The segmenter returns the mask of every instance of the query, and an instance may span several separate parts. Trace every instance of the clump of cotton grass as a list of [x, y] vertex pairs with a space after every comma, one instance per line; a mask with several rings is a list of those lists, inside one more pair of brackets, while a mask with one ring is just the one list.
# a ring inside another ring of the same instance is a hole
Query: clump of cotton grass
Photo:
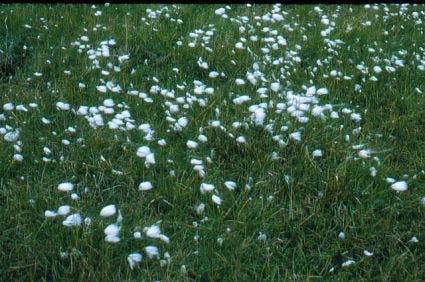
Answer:
[[56, 217], [58, 215], [57, 212], [49, 210], [46, 210], [44, 214], [46, 218]]
[[59, 110], [61, 110], [65, 111], [70, 110], [70, 105], [67, 103], [62, 102], [58, 102], [57, 101], [56, 106]]
[[201, 193], [204, 194], [207, 192], [210, 192], [214, 190], [215, 188], [216, 187], [212, 184], [205, 183], [201, 183], [200, 188]]
[[242, 86], [240, 85], [245, 85], [245, 81], [243, 79], [239, 78], [238, 77], [235, 81], [236, 85]]
[[414, 243], [418, 243], [419, 241], [416, 236], [414, 236], [407, 242]]
[[115, 215], [116, 211], [116, 206], [113, 204], [109, 205], [108, 205], [102, 208], [100, 212], [100, 216], [104, 217], [108, 217], [114, 215]]
[[159, 226], [157, 225], [151, 225], [153, 226], [145, 227], [143, 230], [146, 234], [148, 237], [153, 238], [159, 238], [160, 234], [161, 236], [161, 231]]
[[7, 111], [11, 111], [14, 110], [15, 106], [14, 108], [14, 104], [9, 102], [10, 103], [5, 103], [3, 106], [3, 110]]
[[63, 182], [65, 183], [60, 183], [57, 188], [58, 188], [59, 191], [66, 192], [72, 191], [74, 188], [74, 184], [73, 184], [69, 182]]
[[315, 158], [318, 158], [323, 156], [323, 151], [319, 149], [317, 149], [312, 152], [312, 156]]
[[156, 163], [154, 153], [151, 152], [150, 148], [146, 146], [142, 146], [137, 149], [136, 154], [138, 157], [145, 158], [145, 165], [148, 166], [151, 164], [155, 164]]
[[348, 260], [342, 263], [341, 266], [343, 267], [347, 267], [355, 263], [355, 261], [350, 259], [351, 260]]
[[151, 153], [147, 155], [145, 159], [145, 165], [148, 166], [152, 164], [155, 164], [156, 162], [154, 153]]
[[76, 213], [77, 214], [72, 214], [67, 217], [62, 223], [65, 226], [69, 227], [80, 226], [82, 221], [80, 214]]
[[160, 266], [163, 267], [171, 263], [172, 262], [171, 255], [167, 252], [165, 252], [164, 255], [164, 259], [161, 259], [160, 262]]
[[159, 239], [168, 244], [170, 241], [169, 237], [164, 234], [162, 234], [159, 226], [157, 225], [150, 225], [152, 226], [145, 227], [143, 230], [145, 233], [147, 237]]
[[301, 141], [301, 132], [297, 131], [298, 132], [294, 132], [289, 135], [290, 138], [298, 142]]
[[277, 92], [280, 90], [281, 86], [279, 82], [274, 82], [270, 84], [270, 87], [272, 91]]
[[14, 130], [16, 131], [11, 131], [6, 133], [3, 138], [4, 138], [5, 141], [10, 142], [16, 142], [19, 138], [20, 134], [20, 130], [18, 129]]
[[374, 177], [377, 175], [377, 171], [378, 172], [376, 168], [372, 166], [372, 167], [369, 168], [370, 174], [373, 178]]
[[224, 184], [227, 189], [231, 191], [235, 190], [236, 186], [236, 182], [232, 181], [225, 181]]
[[150, 245], [151, 246], [146, 246], [144, 250], [145, 250], [147, 256], [152, 259], [152, 258], [159, 257], [159, 250], [156, 246]]
[[136, 265], [142, 261], [142, 254], [138, 253], [139, 252], [135, 252], [128, 255], [127, 260], [129, 264], [130, 269], [133, 270]]
[[220, 8], [216, 10], [215, 9], [215, 14], [221, 16], [224, 14], [225, 14], [226, 11], [225, 8]]
[[245, 95], [244, 95], [233, 99], [233, 103], [237, 105], [240, 105], [246, 102], [251, 100], [251, 98], [249, 96]]
[[195, 208], [196, 212], [196, 213], [200, 215], [201, 214], [203, 213], [205, 209], [205, 204], [203, 203], [198, 204]]
[[141, 182], [138, 187], [139, 190], [142, 191], [147, 191], [152, 189], [153, 187], [152, 183], [149, 181], [143, 181], [145, 182]]
[[319, 88], [318, 90], [317, 88], [316, 94], [319, 95], [325, 95], [329, 93], [328, 89], [326, 88]]
[[370, 154], [373, 152], [369, 149], [363, 149], [358, 152], [358, 156], [361, 158], [370, 158]]
[[220, 75], [219, 72], [215, 71], [211, 71], [209, 74], [210, 79], [211, 78], [215, 78], [219, 76]]
[[106, 242], [115, 243], [119, 242], [120, 240], [119, 236], [120, 228], [117, 224], [110, 224], [104, 229], [105, 239]]
[[68, 205], [62, 205], [64, 206], [60, 206], [58, 209], [57, 214], [60, 215], [66, 215], [70, 213], [71, 209], [72, 208]]
[[236, 142], [241, 143], [246, 143], [246, 138], [243, 136], [239, 136], [236, 138]]
[[23, 155], [19, 154], [14, 154], [13, 157], [14, 160], [18, 162], [22, 162], [24, 159]]
[[394, 178], [388, 177], [384, 179], [386, 180], [385, 181], [388, 183], [394, 183], [396, 180]]
[[399, 181], [397, 182], [396, 182], [391, 185], [391, 189], [392, 189], [396, 191], [403, 191], [407, 190], [408, 186], [407, 182], [405, 181]]
[[256, 107], [252, 112], [251, 118], [255, 125], [260, 126], [258, 125], [263, 125], [266, 114], [265, 110], [261, 107]]
[[368, 251], [369, 250], [365, 250], [364, 249], [363, 254], [368, 257], [373, 256], [373, 253]]
[[201, 134], [199, 135], [198, 136], [198, 141], [204, 143], [208, 141], [208, 140], [207, 136], [206, 136], [202, 134]]
[[192, 140], [188, 140], [186, 144], [186, 146], [190, 149], [196, 149], [198, 147], [198, 143]]
[[221, 205], [222, 201], [222, 200], [219, 196], [215, 195], [212, 195], [212, 199], [213, 203], [217, 205]]

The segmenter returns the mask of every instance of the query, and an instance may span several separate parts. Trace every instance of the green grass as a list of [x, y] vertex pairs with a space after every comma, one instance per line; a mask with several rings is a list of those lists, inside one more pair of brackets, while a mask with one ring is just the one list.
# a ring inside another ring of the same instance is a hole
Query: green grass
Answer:
[[[19, 140], [24, 159], [21, 163], [13, 159], [16, 149], [0, 135], [0, 219], [1, 225], [0, 280], [9, 281], [156, 281], [203, 281], [372, 280], [419, 281], [424, 278], [425, 207], [420, 200], [424, 197], [425, 135], [425, 98], [414, 89], [425, 91], [425, 72], [418, 69], [421, 60], [425, 59], [423, 25], [414, 21], [420, 18], [424, 22], [425, 5], [379, 5], [377, 10], [359, 5], [319, 5], [335, 27], [325, 38], [319, 33], [326, 28], [313, 5], [284, 5], [279, 12], [285, 18], [280, 22], [265, 22], [262, 17], [276, 8], [271, 5], [232, 5], [226, 20], [213, 12], [223, 5], [99, 5], [94, 9], [89, 5], [14, 5], [0, 5], [0, 112], [6, 119], [0, 121], [1, 129], [21, 128]], [[328, 88], [329, 94], [317, 97], [320, 105], [331, 104], [340, 117], [333, 120], [325, 110], [325, 121], [308, 113], [309, 121], [303, 124], [285, 111], [276, 114], [276, 103], [287, 102], [287, 90], [302, 95], [312, 85]], [[106, 125], [93, 129], [84, 117], [69, 111], [58, 111], [57, 101], [68, 102], [76, 112], [80, 105], [100, 106], [105, 98], [114, 99], [116, 114], [127, 106], [137, 128], [129, 131], [109, 129], [107, 123], [114, 115], [103, 115]], [[177, 104], [176, 99], [149, 93], [154, 84], [183, 98], [190, 106], [170, 115], [177, 119], [185, 115], [190, 122], [184, 130], [176, 132], [166, 118], [167, 103]], [[93, 68], [85, 48], [81, 54], [72, 43], [87, 34], [91, 48], [97, 49], [102, 40], [116, 39], [109, 58], [99, 58], [100, 69]], [[105, 243], [103, 229], [117, 218], [100, 218], [99, 211], [108, 204], [116, 204], [123, 216], [119, 244]], [[70, 204], [72, 213], [91, 218], [92, 224], [69, 228], [62, 225], [62, 216], [46, 218], [43, 211]], [[273, 133], [252, 123], [248, 106], [265, 102], [274, 104], [267, 109], [264, 125], [273, 124]], [[163, 233], [170, 237], [170, 244], [146, 236], [136, 241], [132, 232], [159, 222]], [[200, 29], [214, 32], [207, 45], [214, 51], [210, 52], [200, 45], [203, 35], [199, 35], [195, 48], [189, 48], [190, 34]], [[161, 266], [158, 259], [149, 259], [142, 249], [149, 245], [158, 246], [162, 260], [168, 251], [173, 261]], [[155, 154], [156, 164], [146, 168], [143, 159], [136, 156], [137, 147], [148, 145]], [[265, 54], [260, 50], [267, 45], [262, 38], [283, 36], [288, 44]], [[101, 78], [118, 83], [124, 90], [120, 93], [101, 93], [96, 90]], [[223, 204], [216, 206], [211, 199], [212, 193], [201, 194], [199, 188], [203, 182], [214, 184]], [[66, 181], [72, 182], [81, 200], [73, 201], [68, 193], [58, 192], [57, 185]], [[247, 71], [252, 72], [255, 62], [266, 79], [253, 86], [246, 78]], [[386, 177], [407, 181], [409, 186], [405, 192], [392, 191]], [[214, 94], [194, 95], [194, 79], [214, 88]], [[192, 158], [204, 160], [206, 178], [200, 178], [189, 163]], [[196, 140], [201, 131], [209, 140], [194, 150], [187, 150], [186, 140]], [[143, 259], [132, 271], [126, 257], [133, 252], [143, 253]], [[154, 131], [154, 140], [148, 141], [137, 126], [148, 122]], [[373, 151], [371, 158], [359, 159], [356, 144], [364, 144]], [[120, 65], [120, 73], [108, 68], [108, 62], [118, 65], [117, 56], [129, 53], [130, 59]], [[134, 89], [147, 93], [153, 104], [125, 93]], [[362, 120], [356, 123], [341, 111], [345, 107], [361, 115]], [[245, 37], [252, 53], [234, 48], [240, 37]], [[3, 110], [3, 104], [25, 105], [29, 112]], [[236, 106], [231, 100], [240, 95], [250, 95], [251, 101]], [[147, 192], [138, 191], [139, 182], [149, 180], [155, 187]], [[270, 92], [270, 83], [280, 80], [281, 93]], [[302, 132], [301, 142], [290, 140], [289, 134], [296, 131]], [[234, 180], [238, 188], [229, 192], [222, 183]], [[268, 98], [262, 98], [256, 92], [261, 86], [269, 89]], [[52, 162], [43, 161], [45, 146], [50, 148]], [[288, 145], [280, 146], [271, 138], [279, 134]], [[195, 208], [201, 202], [206, 205], [204, 214], [197, 215]], [[325, 153], [321, 158], [312, 158], [312, 151], [319, 148]], [[210, 65], [208, 70], [200, 68], [197, 63], [200, 57]], [[225, 73], [225, 77], [209, 78], [211, 70]], [[244, 17], [248, 19], [244, 34], [238, 31]], [[246, 122], [248, 127], [232, 128], [232, 122]], [[245, 78], [246, 85], [236, 86], [235, 78]], [[209, 124], [218, 119], [226, 131]], [[331, 70], [341, 71], [342, 77], [336, 78], [330, 75]], [[370, 72], [364, 75], [357, 67], [361, 63]], [[147, 8], [157, 12], [157, 18], [149, 18]], [[394, 73], [386, 71], [387, 59], [395, 69]], [[344, 41], [333, 47], [325, 39]], [[372, 69], [377, 64], [384, 70], [377, 75]], [[396, 59], [404, 59], [404, 68], [394, 64]], [[234, 140], [243, 135], [248, 142], [241, 144]], [[156, 142], [163, 138], [168, 143], [163, 148]], [[369, 170], [373, 165], [378, 171], [374, 178]], [[350, 258], [356, 264], [341, 267]], [[363, 255], [364, 249], [374, 253], [371, 257]], [[347, 237], [343, 240], [337, 237], [342, 230]], [[276, 66], [271, 63], [281, 57], [282, 63]], [[42, 123], [43, 116], [52, 122], [48, 125]], [[251, 42], [250, 35], [257, 35], [259, 40]], [[271, 36], [264, 27], [278, 32]], [[83, 90], [77, 86], [81, 81], [87, 86]], [[75, 127], [76, 133], [66, 131], [67, 127]], [[272, 152], [276, 152], [280, 158], [273, 161]], [[101, 70], [111, 71], [109, 76], [102, 75]], [[198, 101], [187, 102], [188, 97], [196, 97]], [[93, 16], [97, 10], [103, 11], [100, 17]], [[266, 235], [265, 241], [258, 238], [261, 232]], [[415, 235], [420, 242], [408, 242]], [[70, 140], [70, 145], [61, 144], [63, 139]], [[355, 91], [355, 84], [361, 85], [361, 91]], [[123, 171], [122, 175], [113, 174], [113, 170]], [[379, 81], [368, 80], [374, 74]], [[183, 91], [176, 85], [186, 85]], [[293, 61], [299, 55], [301, 62]]]

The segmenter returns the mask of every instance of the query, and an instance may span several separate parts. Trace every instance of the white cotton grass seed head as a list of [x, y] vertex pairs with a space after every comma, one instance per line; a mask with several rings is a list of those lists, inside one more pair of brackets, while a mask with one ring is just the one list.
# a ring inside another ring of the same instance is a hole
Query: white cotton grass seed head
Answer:
[[105, 241], [113, 243], [116, 243], [120, 241], [120, 239], [118, 236], [118, 235], [120, 231], [120, 227], [116, 224], [109, 224], [104, 230], [105, 237]]
[[196, 149], [198, 147], [198, 143], [192, 140], [188, 140], [186, 144], [186, 146], [190, 149]]
[[11, 111], [14, 110], [14, 104], [12, 103], [5, 103], [3, 106], [3, 110], [7, 111]]
[[108, 217], [114, 215], [115, 215], [116, 211], [116, 206], [113, 204], [109, 205], [108, 205], [102, 208], [100, 212], [100, 216], [104, 217]]
[[236, 182], [232, 181], [225, 181], [224, 183], [225, 187], [231, 191], [235, 190], [236, 186]]
[[128, 255], [127, 260], [129, 264], [130, 269], [133, 270], [136, 265], [141, 262], [142, 258], [142, 254], [136, 252]]
[[196, 212], [196, 213], [200, 215], [201, 214], [203, 213], [205, 209], [205, 204], [203, 203], [198, 204], [195, 208]]
[[148, 237], [153, 238], [159, 238], [161, 234], [161, 231], [159, 226], [157, 225], [151, 225], [153, 226], [145, 227], [143, 230]]
[[212, 199], [213, 203], [215, 203], [217, 205], [221, 205], [222, 200], [221, 199], [220, 197], [216, 195], [212, 195]]
[[240, 136], [236, 138], [236, 142], [241, 143], [246, 143], [246, 138], [244, 136]]
[[219, 73], [215, 71], [211, 71], [209, 74], [210, 79], [211, 78], [215, 78], [219, 76]]
[[290, 138], [298, 142], [301, 141], [301, 132], [297, 131], [298, 132], [294, 132], [289, 135]]
[[71, 209], [72, 208], [68, 205], [62, 205], [64, 206], [60, 206], [58, 209], [57, 214], [60, 215], [66, 215], [70, 213]]
[[170, 241], [169, 237], [163, 234], [160, 234], [159, 237], [159, 239], [167, 244], [171, 243], [170, 242]]
[[236, 98], [233, 99], [233, 103], [239, 105], [251, 100], [251, 98], [250, 97], [246, 95], [241, 95], [243, 96], [240, 96]]
[[155, 157], [154, 153], [151, 153], [147, 155], [145, 161], [145, 165], [148, 166], [152, 164], [155, 164], [156, 163], [155, 158]]
[[16, 131], [13, 131], [6, 133], [3, 137], [5, 141], [10, 142], [16, 142], [19, 138], [20, 134], [19, 130], [14, 130]]
[[355, 263], [355, 261], [350, 259], [351, 260], [348, 260], [341, 264], [343, 265], [340, 266], [344, 267], [347, 267]]
[[373, 256], [373, 253], [368, 251], [369, 250], [365, 250], [364, 249], [363, 254], [368, 257]]
[[236, 85], [245, 85], [245, 81], [243, 79], [237, 78], [235, 81]]
[[82, 220], [80, 214], [76, 213], [77, 214], [72, 214], [67, 217], [62, 223], [64, 226], [71, 227], [77, 226], [81, 225]]
[[367, 149], [363, 149], [358, 152], [358, 156], [362, 158], [369, 158], [371, 153], [371, 150]]
[[46, 210], [44, 214], [46, 218], [47, 216], [47, 218], [56, 217], [58, 215], [55, 211], [47, 210]]
[[201, 183], [200, 188], [201, 193], [203, 194], [207, 192], [210, 192], [215, 189], [215, 186], [212, 184], [205, 183]]
[[145, 247], [145, 251], [148, 257], [152, 259], [152, 258], [159, 257], [159, 252], [158, 247], [150, 245], [152, 246], [147, 246]]
[[182, 117], [178, 119], [177, 122], [179, 126], [183, 128], [187, 126], [188, 122], [188, 119], [186, 117]]
[[419, 241], [416, 236], [414, 236], [407, 242], [414, 243], [418, 243]]
[[149, 181], [143, 181], [145, 182], [141, 182], [138, 187], [139, 190], [142, 191], [147, 191], [152, 189], [153, 187], [152, 183]]
[[202, 134], [201, 133], [198, 137], [198, 141], [199, 141], [203, 143], [207, 142], [208, 140], [207, 136], [206, 136]]
[[385, 181], [388, 183], [394, 183], [396, 180], [394, 178], [388, 177], [384, 179], [386, 180]]
[[16, 110], [21, 111], [28, 112], [28, 110], [25, 106], [21, 105], [17, 105], [16, 108]]
[[378, 171], [377, 170], [375, 167], [371, 167], [369, 168], [370, 174], [373, 178], [374, 177], [376, 176]]
[[382, 72], [382, 68], [379, 66], [374, 66], [373, 69], [374, 72], [377, 73], [377, 74]]
[[104, 230], [104, 234], [107, 236], [117, 236], [119, 234], [120, 228], [118, 225], [114, 224], [111, 224], [107, 226]]
[[136, 231], [133, 233], [133, 237], [136, 239], [141, 239], [142, 237], [142, 235], [140, 231]]
[[69, 182], [66, 182], [59, 184], [57, 188], [58, 188], [59, 191], [68, 192], [68, 191], [72, 191], [74, 187], [74, 184], [73, 184]]
[[316, 92], [317, 95], [325, 95], [329, 93], [328, 89], [326, 88], [319, 88]]
[[220, 8], [216, 10], [215, 9], [215, 14], [220, 16], [224, 14], [225, 14], [226, 11], [225, 8]]
[[70, 109], [70, 105], [67, 103], [61, 102], [57, 102], [56, 105], [57, 108], [61, 110], [66, 111]]
[[408, 186], [407, 182], [405, 181], [400, 181], [393, 183], [391, 186], [392, 189], [396, 191], [403, 191], [407, 190]]
[[323, 151], [319, 149], [317, 149], [313, 151], [312, 156], [316, 158], [324, 156], [323, 155]]
[[22, 162], [24, 159], [23, 155], [19, 154], [14, 154], [13, 157], [14, 160], [18, 162]]
[[306, 96], [312, 96], [316, 94], [316, 87], [314, 86], [310, 86], [312, 87], [308, 87], [306, 91]]
[[145, 157], [151, 153], [151, 151], [149, 147], [145, 146], [142, 146], [138, 148], [136, 154], [139, 157]]
[[277, 92], [280, 90], [280, 86], [281, 87], [279, 82], [274, 82], [270, 84], [270, 87], [272, 91]]
[[86, 217], [84, 220], [84, 224], [87, 226], [90, 226], [92, 222], [91, 218], [90, 217]]

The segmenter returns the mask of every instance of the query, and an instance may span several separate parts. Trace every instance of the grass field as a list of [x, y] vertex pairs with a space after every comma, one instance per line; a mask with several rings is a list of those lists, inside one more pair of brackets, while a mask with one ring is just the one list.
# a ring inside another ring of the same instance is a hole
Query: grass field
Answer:
[[419, 281], [425, 278], [425, 68], [424, 5], [107, 5], [66, 5], [2, 4], [0, 8], [0, 201], [0, 281], [229, 281], [370, 280]]

